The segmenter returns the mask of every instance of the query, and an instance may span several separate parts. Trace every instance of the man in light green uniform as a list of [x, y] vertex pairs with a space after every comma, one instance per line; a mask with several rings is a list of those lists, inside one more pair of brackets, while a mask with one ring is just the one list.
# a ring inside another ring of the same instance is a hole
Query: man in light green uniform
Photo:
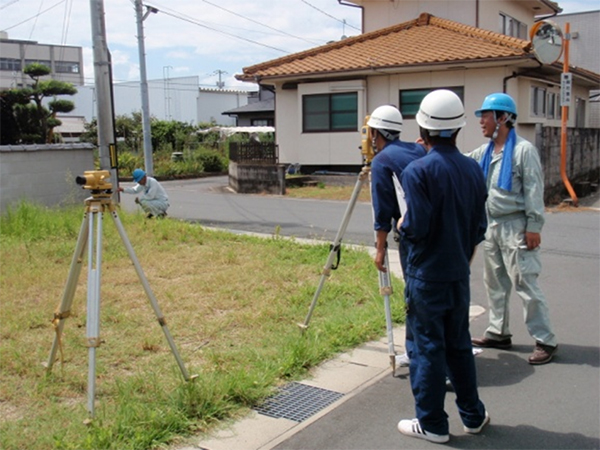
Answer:
[[517, 135], [514, 129], [514, 122], [517, 116], [515, 101], [508, 94], [496, 93], [487, 96], [479, 110], [475, 113], [480, 119], [483, 135], [491, 140], [468, 155], [480, 162], [485, 175], [488, 191], [486, 206], [488, 218], [488, 227], [483, 245], [484, 255], [484, 278], [489, 304], [489, 323], [483, 337], [471, 339], [474, 346], [507, 349], [512, 346], [511, 333], [509, 327], [509, 299], [513, 285], [523, 304], [525, 323], [529, 333], [535, 340], [534, 352], [529, 358], [529, 363], [538, 365], [550, 362], [557, 351], [557, 342], [552, 328], [546, 299], [538, 284], [538, 277], [541, 271], [540, 250], [542, 228], [544, 223], [543, 176], [538, 150], [534, 145]]

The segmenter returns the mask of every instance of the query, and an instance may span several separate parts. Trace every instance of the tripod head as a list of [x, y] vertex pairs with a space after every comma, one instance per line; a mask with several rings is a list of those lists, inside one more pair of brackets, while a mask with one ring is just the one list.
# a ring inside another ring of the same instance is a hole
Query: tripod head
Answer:
[[99, 170], [97, 171], [85, 171], [82, 176], [77, 176], [75, 180], [77, 184], [82, 186], [83, 189], [86, 189], [91, 191], [93, 197], [103, 197], [107, 195], [110, 196], [112, 193], [112, 184], [110, 181], [110, 172], [106, 170]]

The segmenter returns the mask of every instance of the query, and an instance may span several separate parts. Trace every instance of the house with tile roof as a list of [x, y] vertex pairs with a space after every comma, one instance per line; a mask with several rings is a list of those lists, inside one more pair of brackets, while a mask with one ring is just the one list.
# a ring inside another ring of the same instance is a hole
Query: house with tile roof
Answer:
[[[344, 1], [363, 7], [363, 26], [368, 32], [329, 44], [244, 68], [236, 78], [266, 86], [275, 91], [275, 124], [280, 163], [300, 164], [303, 169], [355, 170], [361, 166], [360, 129], [367, 114], [382, 104], [392, 104], [399, 107], [405, 117], [401, 139], [412, 141], [418, 136], [418, 127], [414, 119], [421, 99], [434, 88], [453, 89], [462, 98], [468, 113], [468, 123], [458, 136], [458, 147], [468, 152], [483, 142], [478, 121], [472, 113], [479, 108], [485, 96], [493, 92], [506, 92], [515, 98], [519, 112], [517, 132], [535, 142], [536, 127], [550, 126], [560, 127], [560, 79], [563, 63], [542, 64], [537, 60], [527, 35], [537, 13], [551, 15], [561, 11], [556, 4], [547, 0], [509, 0], [468, 2], [451, 0], [430, 1], [394, 0], [387, 2], [368, 0]], [[568, 127], [587, 127], [589, 119], [585, 113], [590, 91], [600, 84], [600, 74], [571, 66], [573, 80], [572, 97], [578, 100], [584, 114], [569, 114]], [[424, 6], [440, 9], [454, 19], [444, 18], [419, 10]], [[412, 19], [394, 22], [413, 12], [418, 14]], [[392, 15], [394, 4], [399, 8], [396, 15]]]

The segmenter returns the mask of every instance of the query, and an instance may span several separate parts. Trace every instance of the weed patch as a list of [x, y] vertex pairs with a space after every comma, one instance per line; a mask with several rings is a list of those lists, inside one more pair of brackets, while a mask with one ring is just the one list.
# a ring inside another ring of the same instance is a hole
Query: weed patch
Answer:
[[[42, 365], [48, 359], [54, 332], [50, 322], [62, 296], [83, 215], [79, 207], [57, 212], [25, 203], [0, 217], [0, 362], [0, 439], [3, 449], [149, 449], [209, 428], [218, 421], [237, 416], [266, 398], [278, 384], [305, 376], [307, 371], [330, 356], [385, 334], [385, 320], [375, 267], [367, 253], [346, 248], [342, 265], [327, 279], [308, 331], [301, 335], [296, 324], [304, 319], [329, 251], [328, 245], [304, 245], [274, 236], [269, 239], [236, 235], [170, 219], [146, 221], [142, 214], [118, 213], [170, 328], [175, 342], [190, 374], [199, 375], [195, 382], [185, 383], [113, 222], [106, 213], [104, 222], [100, 333], [103, 344], [96, 351], [96, 417], [90, 426], [82, 424], [87, 417], [87, 385], [86, 308], [87, 266], [85, 262], [77, 287], [70, 316], [65, 322], [63, 341], [64, 362], [57, 361], [49, 374]], [[404, 319], [401, 299], [394, 295], [392, 312], [397, 323]]]

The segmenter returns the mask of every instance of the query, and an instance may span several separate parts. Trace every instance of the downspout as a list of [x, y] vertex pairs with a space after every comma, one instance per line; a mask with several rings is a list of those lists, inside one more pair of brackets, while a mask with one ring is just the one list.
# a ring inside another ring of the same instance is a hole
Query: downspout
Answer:
[[364, 32], [364, 7], [352, 3], [348, 3], [344, 0], [337, 0], [340, 5], [358, 8], [361, 9], [361, 33]]
[[516, 72], [513, 72], [512, 74], [503, 78], [503, 93], [507, 93], [507, 84], [508, 80], [514, 78], [516, 78], [521, 75], [520, 74]]

